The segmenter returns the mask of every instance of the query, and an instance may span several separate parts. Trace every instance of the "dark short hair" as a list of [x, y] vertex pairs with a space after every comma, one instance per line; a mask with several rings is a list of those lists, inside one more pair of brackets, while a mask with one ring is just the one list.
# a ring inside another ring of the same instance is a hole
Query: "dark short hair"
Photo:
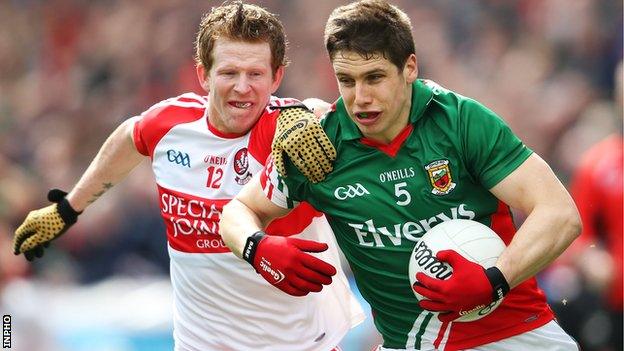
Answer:
[[363, 57], [368, 59], [376, 55], [382, 55], [400, 69], [403, 68], [409, 56], [415, 53], [415, 47], [412, 32], [411, 23], [408, 16], [400, 9], [382, 0], [362, 0], [335, 9], [330, 16], [325, 27], [325, 45], [331, 61], [338, 51], [351, 51], [359, 54]]
[[280, 66], [286, 66], [288, 62], [286, 55], [287, 42], [282, 24], [276, 15], [259, 6], [251, 4], [245, 4], [240, 1], [226, 2], [220, 6], [212, 8], [210, 12], [204, 15], [200, 23], [195, 43], [196, 52], [195, 57], [196, 63], [203, 65], [206, 69], [210, 69], [213, 63], [212, 51], [217, 38], [223, 38], [254, 43], [265, 42], [269, 44], [271, 52], [271, 66], [274, 74]]

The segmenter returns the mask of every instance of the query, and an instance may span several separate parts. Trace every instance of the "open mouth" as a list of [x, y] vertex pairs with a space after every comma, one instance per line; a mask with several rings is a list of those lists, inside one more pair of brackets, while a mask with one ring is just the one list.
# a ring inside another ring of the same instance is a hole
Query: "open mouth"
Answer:
[[370, 126], [375, 125], [377, 121], [380, 117], [382, 113], [380, 112], [373, 112], [367, 111], [369, 112], [361, 112], [355, 113], [355, 118], [358, 123], [362, 126]]
[[242, 109], [246, 109], [252, 106], [252, 103], [250, 102], [229, 102], [229, 105], [233, 107]]
[[378, 117], [380, 113], [381, 112], [359, 112], [361, 113], [356, 113], [355, 115], [357, 119], [374, 119]]

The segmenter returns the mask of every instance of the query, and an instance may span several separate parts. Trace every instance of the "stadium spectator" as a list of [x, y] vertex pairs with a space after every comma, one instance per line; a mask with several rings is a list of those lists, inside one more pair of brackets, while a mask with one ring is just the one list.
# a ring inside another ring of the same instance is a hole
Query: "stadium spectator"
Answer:
[[558, 265], [544, 276], [552, 282], [553, 288], [561, 299], [565, 299], [565, 304], [555, 304], [554, 309], [560, 317], [562, 325], [567, 328], [576, 335], [584, 350], [595, 351], [613, 351], [622, 349], [623, 285], [623, 210], [624, 176], [623, 178], [624, 144], [621, 126], [623, 119], [622, 106], [622, 66], [621, 61], [615, 73], [615, 89], [610, 111], [611, 122], [616, 126], [615, 132], [599, 141], [583, 154], [574, 175], [571, 188], [583, 222], [583, 231], [581, 236], [558, 262]]

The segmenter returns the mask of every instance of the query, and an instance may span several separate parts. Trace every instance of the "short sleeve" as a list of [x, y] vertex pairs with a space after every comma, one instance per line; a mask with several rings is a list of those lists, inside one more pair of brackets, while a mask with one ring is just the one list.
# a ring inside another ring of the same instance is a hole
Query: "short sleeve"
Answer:
[[168, 133], [170, 129], [179, 124], [192, 122], [203, 117], [205, 111], [206, 101], [201, 97], [191, 93], [180, 95], [180, 96], [162, 101], [154, 105], [144, 112], [139, 117], [135, 117], [138, 121], [134, 124], [133, 135], [133, 139], [136, 149], [142, 154], [146, 156], [153, 157], [153, 153], [156, 146], [162, 137]]
[[301, 103], [297, 100], [292, 98], [279, 98], [272, 96], [262, 115], [255, 126], [252, 128], [249, 143], [249, 152], [254, 158], [264, 164], [271, 151], [271, 145], [273, 140], [280, 111], [277, 107]]
[[493, 112], [474, 100], [465, 98], [460, 103], [460, 130], [463, 152], [469, 170], [478, 181], [488, 189], [492, 188], [516, 169], [533, 153], [511, 130], [503, 120]]
[[146, 122], [142, 118], [138, 117], [134, 117], [135, 121], [133, 131], [133, 140], [136, 148], [138, 152], [145, 156], [150, 156], [148, 147], [145, 139], [143, 133], [145, 126]]
[[286, 159], [288, 175], [287, 177], [281, 176], [274, 165], [272, 158], [269, 155], [264, 170], [260, 177], [261, 185], [266, 196], [270, 200], [276, 205], [283, 208], [287, 208], [291, 209], [297, 206], [301, 201], [308, 201], [309, 189], [309, 185], [305, 179], [293, 165]]

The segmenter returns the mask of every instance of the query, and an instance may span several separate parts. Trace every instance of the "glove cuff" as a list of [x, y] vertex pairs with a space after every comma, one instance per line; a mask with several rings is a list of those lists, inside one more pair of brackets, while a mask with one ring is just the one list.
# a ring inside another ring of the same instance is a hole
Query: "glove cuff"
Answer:
[[503, 298], [510, 290], [509, 284], [504, 276], [500, 270], [495, 266], [485, 269], [485, 273], [493, 289], [493, 301], [497, 301]]
[[301, 108], [306, 110], [312, 112], [307, 106], [301, 102], [296, 102], [298, 103], [294, 103], [287, 105], [280, 106], [272, 105], [269, 106], [269, 109], [274, 110], [285, 110], [291, 108]]
[[255, 254], [260, 242], [266, 235], [266, 233], [262, 231], [258, 231], [247, 238], [247, 240], [242, 253], [242, 258], [248, 262], [253, 266], [254, 262]]
[[71, 225], [77, 222], [78, 215], [81, 213], [74, 210], [69, 203], [67, 199], [63, 198], [57, 205], [57, 210], [61, 218], [62, 218], [66, 225]]
[[71, 206], [66, 197], [68, 193], [62, 190], [58, 189], [51, 189], [48, 193], [48, 201], [57, 203], [57, 210], [61, 218], [62, 218], [66, 225], [71, 225], [76, 223], [78, 215], [82, 213], [74, 210]]

